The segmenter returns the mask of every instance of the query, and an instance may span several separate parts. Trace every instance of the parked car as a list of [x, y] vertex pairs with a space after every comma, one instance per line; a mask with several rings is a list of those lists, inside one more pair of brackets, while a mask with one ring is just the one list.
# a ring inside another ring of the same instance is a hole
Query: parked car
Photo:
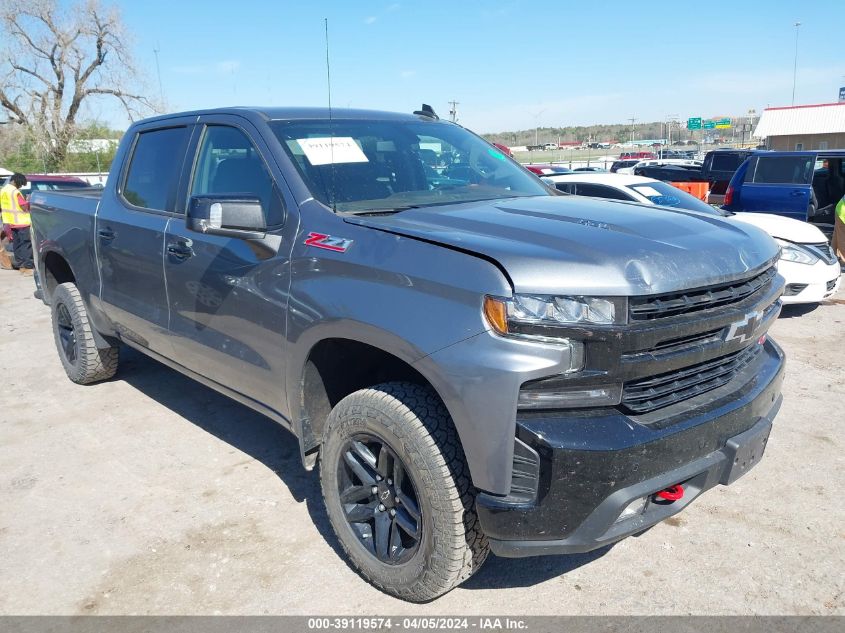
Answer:
[[799, 220], [820, 223], [833, 223], [835, 206], [845, 193], [845, 150], [795, 152], [755, 151], [736, 170], [725, 193], [724, 208], [731, 211], [760, 212], [781, 215]]
[[557, 189], [565, 193], [689, 210], [727, 218], [730, 221], [753, 225], [767, 232], [782, 247], [778, 268], [786, 283], [782, 302], [786, 304], [817, 303], [836, 293], [840, 283], [840, 267], [836, 257], [825, 236], [818, 228], [807, 223], [780, 216], [760, 213], [734, 213], [708, 205], [697, 198], [662, 181], [644, 177], [613, 174], [590, 175], [572, 174], [547, 177], [543, 179], [552, 182]]
[[618, 160], [613, 162], [609, 171], [612, 173], [631, 174], [634, 166], [642, 161], [639, 159], [626, 159], [624, 160]]
[[640, 160], [656, 158], [656, 153], [649, 151], [628, 151], [620, 154], [620, 160], [632, 159], [636, 159]]
[[752, 154], [753, 150], [736, 149], [724, 148], [726, 149], [710, 150], [705, 156], [702, 167], [702, 176], [709, 182], [709, 190], [707, 202], [711, 204], [720, 205], [724, 203], [724, 196], [731, 179], [739, 166]]
[[577, 172], [607, 173], [607, 170], [603, 168], [594, 166], [585, 166], [583, 167], [578, 167], [573, 169], [572, 171]]
[[544, 164], [522, 164], [526, 169], [537, 175], [545, 175], [559, 173], [570, 173], [572, 170], [566, 167], [560, 165]]
[[[730, 484], [760, 461], [781, 400], [783, 353], [766, 333], [779, 314], [783, 280], [775, 268], [779, 246], [758, 228], [713, 217], [559, 195], [470, 131], [423, 110], [414, 115], [356, 110], [227, 108], [169, 115], [136, 122], [125, 132], [103, 191], [34, 191], [31, 201], [36, 267], [51, 314], [58, 357], [70, 380], [83, 384], [109, 379], [118, 371], [120, 345], [132, 347], [268, 416], [296, 435], [304, 467], [318, 469], [328, 520], [351, 565], [378, 588], [404, 600], [427, 601], [445, 593], [477, 571], [490, 551], [508, 557], [584, 552], [608, 545], [666, 519], [718, 484]], [[435, 187], [422, 170], [421, 144], [464, 165], [461, 182]], [[732, 499], [732, 511], [742, 511], [742, 499]]]
[[20, 190], [26, 197], [33, 191], [59, 190], [70, 189], [78, 189], [90, 187], [89, 183], [79, 177], [47, 174], [32, 174], [27, 176], [28, 184]]
[[504, 153], [509, 157], [513, 157], [513, 154], [511, 149], [507, 146], [503, 144], [497, 143], [492, 143], [493, 147], [494, 146]]
[[637, 165], [632, 169], [633, 175], [638, 175], [668, 182], [704, 182], [701, 172], [701, 165], [694, 161], [681, 161], [681, 163], [675, 164], [648, 164], [643, 166]]
[[689, 167], [701, 168], [702, 164], [702, 161], [686, 158], [660, 158], [656, 159], [650, 159], [639, 161], [633, 168], [652, 166], [679, 165]]

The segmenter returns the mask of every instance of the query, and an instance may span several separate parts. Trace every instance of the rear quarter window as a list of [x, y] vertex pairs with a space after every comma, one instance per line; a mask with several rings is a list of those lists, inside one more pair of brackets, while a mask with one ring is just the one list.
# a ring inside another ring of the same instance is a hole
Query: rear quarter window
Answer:
[[758, 156], [751, 182], [761, 184], [810, 184], [813, 173], [814, 161], [812, 157], [802, 156]]
[[728, 153], [722, 154], [713, 154], [710, 169], [713, 171], [735, 171], [744, 160], [745, 156], [737, 154]]
[[158, 211], [174, 211], [177, 187], [189, 137], [188, 128], [183, 126], [139, 132], [133, 148], [122, 191], [122, 194], [126, 201], [135, 206]]

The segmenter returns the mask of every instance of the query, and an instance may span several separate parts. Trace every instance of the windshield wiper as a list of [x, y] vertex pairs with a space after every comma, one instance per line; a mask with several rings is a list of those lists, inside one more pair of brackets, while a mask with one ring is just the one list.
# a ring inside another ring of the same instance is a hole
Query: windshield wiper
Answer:
[[492, 202], [504, 200], [509, 200], [524, 197], [523, 195], [514, 195], [510, 196], [501, 196], [466, 200], [460, 199], [446, 200], [416, 204], [398, 205], [394, 207], [361, 209], [363, 210], [344, 211], [351, 215], [383, 215], [396, 213], [412, 209], [425, 209], [435, 207], [474, 203], [479, 202]]

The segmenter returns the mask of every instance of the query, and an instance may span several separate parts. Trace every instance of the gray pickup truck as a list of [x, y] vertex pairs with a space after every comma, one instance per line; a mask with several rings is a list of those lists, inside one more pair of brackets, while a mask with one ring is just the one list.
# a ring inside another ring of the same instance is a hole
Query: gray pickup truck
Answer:
[[136, 123], [125, 133], [104, 191], [32, 194], [33, 236], [44, 301], [51, 306], [58, 354], [71, 381], [84, 384], [111, 378], [118, 369], [119, 346], [130, 346], [266, 415], [297, 435], [305, 468], [317, 465], [330, 524], [353, 566], [378, 589], [410, 601], [429, 601], [456, 586], [479, 568], [489, 552], [510, 557], [582, 552], [605, 546], [666, 519], [716, 484], [729, 484], [760, 460], [780, 401], [784, 354], [765, 334], [779, 313], [783, 279], [776, 273], [777, 245], [756, 228], [682, 210], [643, 209], [636, 204], [558, 195], [486, 141], [424, 108], [413, 114], [315, 109], [224, 109], [168, 115]]

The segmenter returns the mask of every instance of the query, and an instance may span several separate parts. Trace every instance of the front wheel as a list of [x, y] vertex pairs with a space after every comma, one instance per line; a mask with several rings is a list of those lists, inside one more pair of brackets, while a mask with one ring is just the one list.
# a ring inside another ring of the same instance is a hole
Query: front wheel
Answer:
[[447, 592], [472, 575], [483, 563], [490, 549], [474, 512], [475, 491], [470, 482], [464, 455], [448, 412], [433, 390], [409, 383], [387, 383], [349, 395], [336, 405], [327, 420], [320, 460], [321, 485], [331, 526], [355, 569], [367, 580], [386, 593], [414, 602], [426, 602]]
[[52, 322], [56, 346], [63, 367], [70, 380], [78, 384], [88, 384], [111, 378], [117, 370], [119, 349], [116, 345], [98, 349], [86, 308], [77, 287], [72, 283], [64, 283], [57, 286], [52, 296]]

